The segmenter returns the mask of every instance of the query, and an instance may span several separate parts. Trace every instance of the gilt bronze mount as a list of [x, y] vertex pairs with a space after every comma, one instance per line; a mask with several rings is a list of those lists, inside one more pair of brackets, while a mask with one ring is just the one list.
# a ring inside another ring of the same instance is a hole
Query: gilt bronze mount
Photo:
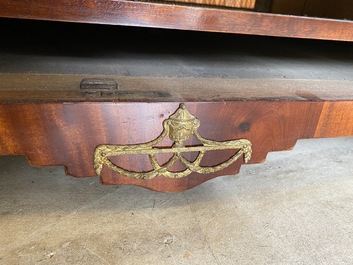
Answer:
[[[202, 174], [212, 173], [226, 168], [243, 156], [245, 164], [251, 159], [252, 149], [252, 145], [250, 141], [245, 139], [217, 142], [203, 138], [197, 131], [200, 125], [200, 121], [189, 112], [184, 103], [180, 105], [176, 112], [163, 122], [164, 129], [159, 137], [149, 142], [135, 145], [100, 145], [95, 149], [94, 158], [94, 168], [96, 173], [100, 175], [104, 165], [114, 171], [131, 178], [148, 180], [159, 176], [163, 176], [169, 178], [183, 178], [194, 172]], [[148, 155], [152, 166], [154, 170], [143, 172], [137, 172], [126, 170], [112, 162], [109, 158], [122, 155]], [[230, 150], [238, 150], [232, 157], [218, 165], [212, 166], [200, 166], [202, 159], [207, 151], [222, 150]], [[156, 158], [156, 154], [170, 153], [174, 155], [164, 164], [160, 165]], [[162, 141], [165, 137], [169, 137], [174, 143], [171, 147], [157, 147], [156, 145]], [[177, 162], [178, 160], [185, 166], [184, 170], [176, 172], [167, 170]], [[201, 144], [196, 146], [185, 146], [185, 142], [193, 135]], [[198, 152], [197, 158], [192, 162], [187, 159], [181, 154], [189, 152]]]

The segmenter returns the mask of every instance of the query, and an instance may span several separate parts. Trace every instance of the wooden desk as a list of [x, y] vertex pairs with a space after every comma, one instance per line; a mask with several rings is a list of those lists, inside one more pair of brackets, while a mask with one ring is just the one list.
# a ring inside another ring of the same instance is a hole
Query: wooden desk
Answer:
[[[252, 142], [252, 156], [249, 163], [263, 162], [268, 152], [291, 149], [298, 139], [309, 138], [346, 136], [353, 135], [353, 65], [352, 22], [262, 14], [240, 11], [122, 1], [53, 1], [37, 1], [35, 6], [28, 6], [26, 1], [16, 2], [0, 1], [0, 16], [13, 18], [1, 19], [3, 39], [0, 44], [0, 155], [26, 155], [32, 165], [46, 166], [57, 165], [65, 166], [67, 173], [77, 177], [92, 177], [97, 175], [94, 166], [94, 153], [98, 145], [129, 146], [149, 142], [159, 136], [165, 128], [162, 124], [183, 104], [201, 122], [197, 132], [205, 138], [221, 142], [242, 139]], [[183, 191], [217, 176], [237, 173], [244, 161], [243, 154], [236, 162], [219, 171], [207, 174], [192, 173], [182, 179], [160, 176], [146, 180], [129, 177], [116, 173], [105, 165], [100, 173], [102, 182], [106, 184], [132, 184], [160, 191]], [[118, 166], [132, 172], [146, 172], [154, 170], [147, 155], [124, 155], [110, 158]], [[235, 150], [207, 151], [200, 166], [216, 166], [233, 156]], [[170, 159], [170, 155], [157, 155], [157, 159], [161, 165]], [[196, 32], [199, 31], [215, 31], [252, 34], [248, 35]], [[176, 162], [171, 171], [183, 171], [186, 167]], [[195, 152], [182, 152], [192, 162], [196, 157]], [[42, 20], [88, 22], [84, 24], [56, 22], [46, 22]], [[147, 27], [186, 29], [195, 31], [179, 31], [163, 29], [152, 29]], [[185, 146], [201, 146], [197, 140], [192, 139]], [[296, 37], [309, 39], [262, 37], [257, 35]], [[159, 145], [170, 148], [172, 141], [164, 141]], [[339, 42], [323, 40], [313, 40], [311, 38], [343, 40]], [[115, 26], [91, 24], [90, 23], [114, 24]], [[82, 84], [82, 80], [88, 78], [92, 80]], [[131, 25], [140, 27], [126, 27], [118, 25]]]

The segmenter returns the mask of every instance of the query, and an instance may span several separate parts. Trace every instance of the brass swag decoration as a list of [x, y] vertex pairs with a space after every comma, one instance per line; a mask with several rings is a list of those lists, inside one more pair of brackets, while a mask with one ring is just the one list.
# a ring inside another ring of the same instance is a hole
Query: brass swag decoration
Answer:
[[[252, 150], [250, 141], [246, 139], [219, 142], [206, 139], [201, 136], [197, 130], [200, 125], [200, 121], [187, 110], [185, 104], [181, 104], [176, 112], [163, 122], [164, 129], [160, 136], [150, 142], [136, 145], [100, 145], [95, 149], [94, 158], [94, 169], [99, 176], [104, 165], [115, 171], [130, 178], [147, 180], [158, 176], [162, 176], [170, 178], [182, 178], [187, 176], [193, 172], [204, 174], [211, 173], [224, 169], [236, 161], [243, 155], [246, 164], [251, 158]], [[123, 155], [148, 155], [154, 170], [146, 172], [135, 172], [126, 170], [114, 164], [108, 157]], [[226, 161], [216, 166], [200, 166], [200, 163], [205, 153], [212, 150], [227, 150], [234, 149], [239, 151]], [[164, 153], [173, 153], [173, 155], [166, 164], [160, 165], [157, 161], [155, 155]], [[156, 144], [160, 143], [167, 135], [175, 143], [170, 147], [165, 148], [156, 147]], [[177, 172], [172, 172], [167, 170], [179, 160], [187, 169]], [[195, 152], [199, 152], [197, 158], [192, 163], [181, 155], [185, 152]], [[193, 134], [202, 145], [196, 146], [185, 146], [184, 142], [189, 139]]]

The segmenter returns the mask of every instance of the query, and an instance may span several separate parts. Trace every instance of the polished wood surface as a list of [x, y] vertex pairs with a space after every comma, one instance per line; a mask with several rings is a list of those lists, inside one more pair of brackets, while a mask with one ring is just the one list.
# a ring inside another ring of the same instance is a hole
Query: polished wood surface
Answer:
[[14, 1], [0, 0], [0, 17], [45, 20], [90, 23], [120, 25], [144, 27], [179, 29], [186, 30], [218, 32], [248, 34], [289, 37], [334, 40], [353, 41], [353, 21], [336, 20], [259, 13], [222, 9], [218, 9], [167, 4], [141, 2], [135, 1], [87, 0], [74, 1], [62, 0], [30, 0]]

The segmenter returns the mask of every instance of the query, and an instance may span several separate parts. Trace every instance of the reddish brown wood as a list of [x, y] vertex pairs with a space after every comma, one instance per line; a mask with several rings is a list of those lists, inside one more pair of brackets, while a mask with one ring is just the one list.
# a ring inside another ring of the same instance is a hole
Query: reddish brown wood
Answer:
[[[133, 144], [147, 142], [157, 137], [162, 132], [162, 122], [178, 108], [178, 102], [160, 103], [94, 103], [75, 103], [11, 104], [0, 104], [0, 155], [26, 155], [32, 165], [41, 166], [56, 165], [65, 166], [68, 174], [79, 177], [95, 176], [93, 165], [93, 153], [96, 146], [100, 144]], [[253, 144], [253, 157], [250, 163], [258, 163], [264, 161], [268, 152], [291, 149], [298, 139], [317, 137], [347, 136], [353, 134], [352, 126], [353, 112], [347, 111], [353, 108], [353, 101], [329, 101], [325, 102], [301, 101], [233, 101], [231, 102], [192, 102], [186, 103], [189, 110], [201, 121], [200, 134], [207, 138], [220, 141], [233, 139], [248, 138]], [[191, 188], [201, 183], [217, 176], [237, 173], [241, 164], [241, 160], [227, 169], [210, 175], [203, 175], [195, 174], [183, 179], [169, 179], [162, 177], [158, 177], [152, 180], [134, 180], [116, 174], [105, 168], [102, 175], [102, 182], [108, 184], [133, 184], [159, 191], [180, 191]], [[149, 168], [146, 161], [139, 158], [126, 157], [116, 161], [125, 168], [135, 170], [145, 170]], [[210, 154], [204, 161], [204, 165], [214, 165], [228, 158], [231, 152], [220, 152], [215, 155]], [[337, 126], [337, 124], [344, 124], [345, 120], [348, 126]]]
[[263, 35], [289, 37], [353, 41], [353, 22], [318, 18], [300, 17], [220, 9], [153, 3], [130, 1], [92, 0], [28, 0], [16, 1], [0, 0], [0, 17], [33, 19], [91, 23], [134, 26], [164, 28], [217, 32]]
[[184, 2], [185, 3], [195, 4], [202, 5], [215, 6], [230, 7], [237, 8], [250, 9], [254, 9], [255, 7], [255, 0], [239, 0], [235, 1], [223, 0], [166, 0], [166, 2], [180, 3]]
[[322, 110], [317, 128], [315, 134], [315, 138], [328, 137], [337, 137], [345, 135], [349, 136], [353, 136], [353, 122], [352, 101], [338, 101], [336, 102], [325, 102]]

